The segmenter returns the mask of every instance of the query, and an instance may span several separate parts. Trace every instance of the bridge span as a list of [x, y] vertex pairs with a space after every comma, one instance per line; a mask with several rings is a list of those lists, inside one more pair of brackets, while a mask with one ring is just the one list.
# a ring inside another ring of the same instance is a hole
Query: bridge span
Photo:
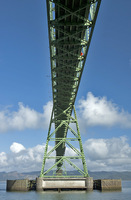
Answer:
[[[41, 173], [40, 177], [56, 177], [54, 176], [66, 177], [68, 176], [67, 171], [67, 164], [77, 171], [76, 176], [88, 177], [88, 173], [79, 128], [76, 113], [74, 105], [83, 71], [91, 40], [100, 5], [101, 0], [47, 0], [48, 29], [49, 35], [50, 56], [51, 70], [52, 84], [53, 104], [53, 108], [49, 128], [45, 150]], [[72, 155], [66, 155], [66, 147], [72, 151]], [[49, 142], [54, 142], [54, 147], [49, 150]], [[49, 159], [55, 162], [49, 167], [48, 163]], [[75, 124], [76, 128], [73, 130], [71, 123]], [[83, 170], [79, 166], [78, 162], [82, 163]], [[77, 142], [79, 144], [79, 148], [73, 144]], [[70, 130], [69, 136], [71, 137], [67, 137], [69, 132]], [[53, 123], [55, 128], [53, 130]], [[47, 170], [46, 167], [46, 162], [47, 164]]]

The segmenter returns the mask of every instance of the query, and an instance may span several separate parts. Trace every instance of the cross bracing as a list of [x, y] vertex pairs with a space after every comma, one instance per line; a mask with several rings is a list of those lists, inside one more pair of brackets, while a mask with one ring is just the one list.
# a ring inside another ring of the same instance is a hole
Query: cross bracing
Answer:
[[[68, 177], [67, 173], [66, 168], [70, 166], [71, 167], [78, 172], [76, 177], [87, 177], [88, 175], [87, 167], [83, 149], [82, 144], [79, 128], [76, 115], [75, 107], [73, 105], [74, 117], [70, 116], [69, 116], [68, 112], [69, 108], [64, 111], [64, 115], [66, 116], [67, 120], [60, 120], [56, 121], [60, 124], [52, 132], [52, 127], [53, 123], [56, 123], [53, 113], [54, 113], [54, 109], [53, 108], [50, 123], [47, 140], [45, 148], [45, 152], [44, 155], [42, 168], [40, 177], [52, 177], [51, 175], [51, 171], [53, 171], [53, 176], [60, 176], [60, 177], [64, 176]], [[70, 132], [70, 138], [65, 135], [62, 136], [64, 137], [57, 138], [55, 136], [59, 129], [60, 131], [63, 124]], [[62, 148], [63, 149], [65, 149], [65, 144], [69, 150], [70, 148], [70, 154], [68, 153], [70, 155], [63, 154]], [[46, 161], [49, 160], [54, 161], [52, 165], [50, 167], [48, 164], [46, 168]], [[55, 142], [56, 144], [50, 149], [48, 148], [50, 142]], [[76, 125], [76, 130], [73, 129], [70, 124], [72, 124], [72, 123]], [[78, 148], [74, 146], [73, 142], [77, 143], [80, 147]], [[78, 164], [83, 166], [84, 170], [81, 169], [81, 167], [78, 167]], [[60, 116], [63, 115], [63, 111], [60, 115]], [[55, 156], [54, 151], [56, 151], [56, 155]], [[65, 169], [62, 168], [65, 167]]]
[[[52, 80], [53, 102], [53, 113], [54, 117], [52, 122], [52, 124], [54, 120], [55, 126], [55, 145], [58, 148], [55, 148], [57, 160], [56, 165], [57, 167], [61, 167], [63, 163], [63, 159], [64, 158], [60, 157], [65, 155], [65, 142], [67, 145], [67, 141], [62, 139], [66, 137], [69, 129], [69, 125], [73, 108], [77, 94], [81, 78], [87, 55], [90, 43], [96, 20], [101, 1], [102, 0], [47, 0], [48, 27], [49, 36], [50, 52], [51, 70]], [[62, 142], [58, 141], [61, 137]]]

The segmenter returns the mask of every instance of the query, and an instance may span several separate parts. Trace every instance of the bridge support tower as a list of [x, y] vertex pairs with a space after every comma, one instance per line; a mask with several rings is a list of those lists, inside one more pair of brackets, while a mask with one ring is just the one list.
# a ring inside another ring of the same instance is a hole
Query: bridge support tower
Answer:
[[[75, 106], [73, 106], [73, 111], [71, 116], [68, 114], [70, 109], [70, 107], [60, 113], [57, 117], [57, 120], [54, 116], [54, 110], [52, 110], [51, 118], [48, 133], [45, 149], [42, 167], [40, 177], [60, 178], [65, 177], [63, 178], [72, 177], [83, 177], [85, 178], [89, 176], [88, 174], [84, 152], [80, 133], [78, 122], [76, 114]], [[57, 132], [59, 132], [59, 128], [61, 130], [66, 130], [63, 138], [63, 133], [60, 133], [58, 138], [57, 136]], [[59, 124], [56, 128], [54, 124]]]

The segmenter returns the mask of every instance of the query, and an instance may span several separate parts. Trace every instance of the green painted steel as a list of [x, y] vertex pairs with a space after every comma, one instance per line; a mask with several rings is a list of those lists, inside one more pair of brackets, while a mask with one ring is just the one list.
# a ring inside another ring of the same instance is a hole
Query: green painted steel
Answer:
[[[55, 122], [54, 109], [53, 109], [48, 133], [47, 140], [45, 148], [45, 152], [43, 160], [42, 168], [40, 176], [43, 177], [50, 177], [50, 173], [52, 172], [54, 176], [58, 176], [62, 177], [67, 175], [66, 166], [64, 170], [63, 167], [64, 163], [69, 168], [70, 165], [70, 169], [75, 170], [80, 173], [79, 174], [78, 176], [85, 177], [89, 176], [88, 175], [87, 167], [82, 144], [79, 128], [76, 113], [75, 108], [73, 105], [74, 117], [70, 116], [69, 117], [68, 110], [70, 110], [70, 107], [64, 111], [60, 114], [61, 119], [58, 127], [53, 129], [53, 125]], [[65, 137], [59, 138], [56, 137], [56, 132], [60, 131], [63, 124], [69, 131], [70, 129], [70, 135], [73, 136], [68, 138], [66, 134]], [[65, 146], [67, 146], [69, 151], [70, 149], [72, 155], [64, 155], [62, 154], [57, 156], [54, 155], [54, 151], [58, 152], [57, 151], [59, 148], [59, 152], [63, 147], [65, 150]], [[47, 159], [49, 159], [53, 161], [51, 166], [46, 169], [46, 163]], [[50, 149], [49, 150], [50, 142], [55, 142], [55, 146]], [[76, 128], [76, 130], [70, 126], [72, 125], [70, 124], [75, 124]], [[79, 167], [76, 165], [79, 164], [79, 166], [81, 161], [81, 165], [83, 168], [83, 170]], [[72, 144], [73, 142], [77, 143], [77, 147], [76, 147]], [[69, 177], [74, 177], [74, 175], [72, 176]]]
[[[77, 168], [65, 155], [66, 144], [77, 153], [77, 149], [70, 144], [70, 138], [67, 139], [67, 133], [70, 129], [74, 136], [73, 140], [76, 140], [79, 134], [80, 148], [80, 156], [82, 156], [83, 170], [83, 176], [87, 176], [87, 169], [79, 130], [75, 109], [74, 112], [75, 118], [71, 117], [81, 78], [87, 55], [90, 43], [96, 20], [101, 1], [102, 0], [47, 0], [48, 27], [49, 36], [50, 52], [51, 70], [52, 80], [53, 102], [53, 109], [51, 119], [45, 151], [41, 174], [41, 176], [46, 175], [44, 171], [45, 164], [46, 160], [49, 156], [47, 152], [48, 146], [49, 141], [55, 141], [54, 147], [50, 153], [56, 150], [56, 160], [55, 164], [51, 167], [51, 171], [56, 166], [58, 172], [63, 166], [65, 161], [72, 165], [76, 170]], [[70, 123], [75, 123], [76, 125], [77, 133], [70, 127]], [[55, 130], [51, 133], [51, 128], [53, 122], [55, 126]], [[71, 122], [71, 118], [75, 122]], [[80, 172], [80, 169], [77, 170]]]

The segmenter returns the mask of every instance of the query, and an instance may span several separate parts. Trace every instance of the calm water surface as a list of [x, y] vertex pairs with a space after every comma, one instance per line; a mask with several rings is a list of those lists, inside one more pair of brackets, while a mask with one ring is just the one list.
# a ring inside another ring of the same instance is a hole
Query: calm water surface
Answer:
[[84, 192], [86, 191], [79, 192], [60, 192], [62, 193], [54, 192], [37, 192], [33, 191], [27, 192], [6, 192], [6, 182], [0, 182], [0, 200], [131, 200], [131, 181], [122, 181], [122, 191], [110, 192], [102, 192], [95, 190], [91, 192]]

